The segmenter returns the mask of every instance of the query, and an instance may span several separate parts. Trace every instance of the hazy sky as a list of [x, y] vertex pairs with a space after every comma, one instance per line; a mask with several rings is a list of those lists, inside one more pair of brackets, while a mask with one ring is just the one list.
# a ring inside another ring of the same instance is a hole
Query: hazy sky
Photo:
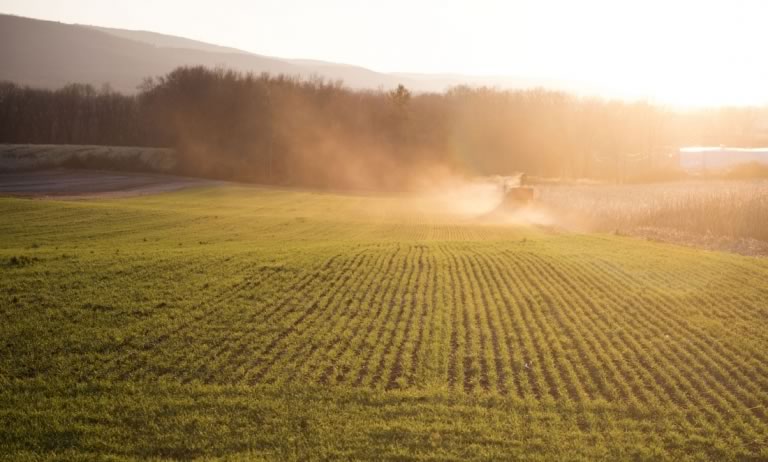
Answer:
[[67, 22], [156, 31], [234, 47], [261, 54], [295, 58], [310, 58], [361, 65], [378, 71], [435, 73], [440, 72], [541, 78], [585, 82], [604, 90], [677, 104], [768, 103], [768, 59], [765, 54], [768, 1], [646, 0], [534, 0], [528, 1], [476, 0], [472, 1], [424, 0], [353, 1], [349, 0], [221, 0], [213, 1], [173, 0], [0, 0], [0, 12]]

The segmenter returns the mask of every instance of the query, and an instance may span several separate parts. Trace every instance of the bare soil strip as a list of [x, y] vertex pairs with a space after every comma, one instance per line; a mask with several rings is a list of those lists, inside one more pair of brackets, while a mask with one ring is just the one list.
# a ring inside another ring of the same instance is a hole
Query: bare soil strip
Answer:
[[124, 197], [159, 193], [173, 191], [190, 187], [208, 186], [221, 183], [212, 180], [145, 173], [119, 172], [69, 169], [53, 169], [48, 170], [6, 173], [0, 174], [0, 195], [7, 195], [69, 199], [101, 197]]

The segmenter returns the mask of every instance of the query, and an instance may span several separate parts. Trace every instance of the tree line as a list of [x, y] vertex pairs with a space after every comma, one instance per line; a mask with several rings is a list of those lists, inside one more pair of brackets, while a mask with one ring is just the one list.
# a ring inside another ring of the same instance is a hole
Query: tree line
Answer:
[[330, 187], [402, 188], [448, 171], [477, 175], [509, 174], [522, 171], [545, 177], [616, 179], [674, 171], [676, 163], [674, 154], [680, 145], [750, 145], [763, 143], [760, 121], [768, 120], [766, 108], [728, 108], [680, 112], [644, 102], [626, 102], [576, 97], [563, 92], [544, 90], [504, 90], [459, 86], [442, 93], [412, 94], [402, 86], [392, 90], [358, 91], [318, 78], [244, 74], [232, 71], [199, 67], [181, 67], [164, 76], [146, 79], [135, 96], [119, 94], [106, 87], [97, 90], [90, 85], [74, 84], [55, 90], [32, 88], [9, 83], [0, 83], [0, 143], [75, 144], [175, 147], [184, 174], [278, 184]]

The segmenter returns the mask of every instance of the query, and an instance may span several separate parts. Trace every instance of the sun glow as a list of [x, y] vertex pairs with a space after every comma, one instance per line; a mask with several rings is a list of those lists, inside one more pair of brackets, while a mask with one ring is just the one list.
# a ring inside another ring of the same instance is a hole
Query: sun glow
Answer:
[[0, 11], [67, 22], [161, 32], [238, 48], [263, 55], [322, 60], [357, 65], [381, 72], [460, 74], [472, 76], [493, 76], [486, 83], [504, 87], [538, 86], [560, 89], [579, 94], [645, 100], [680, 107], [768, 104], [768, 60], [763, 59], [764, 21], [768, 16], [768, 2], [753, 0], [653, 0], [643, 1], [591, 0], [479, 0], [475, 2], [443, 0], [372, 2], [329, 0], [324, 2], [221, 0], [214, 7], [205, 2], [135, 0], [131, 2], [108, 3], [97, 0], [74, 0], [70, 2], [0, 0]]

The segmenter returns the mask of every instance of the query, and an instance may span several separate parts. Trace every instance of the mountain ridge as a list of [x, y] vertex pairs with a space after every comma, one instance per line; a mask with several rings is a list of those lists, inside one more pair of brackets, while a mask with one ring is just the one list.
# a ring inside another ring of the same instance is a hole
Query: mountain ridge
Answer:
[[177, 67], [187, 65], [201, 65], [209, 67], [223, 67], [242, 72], [284, 74], [304, 77], [319, 76], [331, 81], [342, 81], [344, 85], [354, 89], [395, 88], [399, 83], [416, 92], [440, 92], [457, 85], [488, 86], [506, 88], [528, 88], [541, 86], [537, 80], [506, 77], [468, 76], [457, 74], [384, 73], [356, 65], [315, 59], [291, 59], [262, 55], [235, 48], [157, 32], [65, 23], [4, 14], [0, 15], [0, 79], [30, 86], [57, 88], [70, 83], [86, 83], [98, 86], [108, 83], [113, 89], [126, 93], [134, 93], [145, 78], [166, 74]]

